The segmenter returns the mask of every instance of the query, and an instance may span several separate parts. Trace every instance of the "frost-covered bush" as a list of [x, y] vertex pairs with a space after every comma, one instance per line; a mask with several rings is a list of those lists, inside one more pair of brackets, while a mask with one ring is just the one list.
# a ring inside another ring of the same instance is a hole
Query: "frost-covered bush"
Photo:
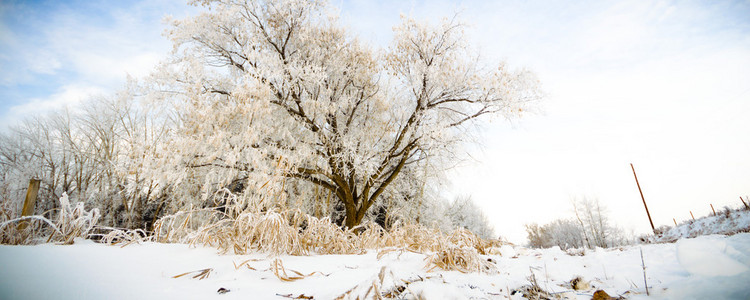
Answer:
[[72, 206], [69, 200], [67, 194], [63, 193], [62, 197], [59, 200], [60, 208], [57, 212], [57, 218], [54, 222], [43, 216], [37, 215], [21, 217], [13, 214], [4, 208], [0, 212], [0, 235], [2, 244], [28, 244], [40, 242], [60, 242], [66, 244], [72, 244], [75, 238], [87, 238], [100, 218], [99, 210], [95, 208], [87, 211], [81, 201]]
[[98, 222], [100, 215], [99, 211], [96, 207], [86, 212], [83, 201], [72, 205], [69, 200], [67, 194], [64, 193], [60, 199], [60, 209], [56, 223], [57, 231], [53, 234], [52, 239], [60, 241], [67, 244], [73, 243], [73, 239], [78, 237], [87, 238], [89, 233]]

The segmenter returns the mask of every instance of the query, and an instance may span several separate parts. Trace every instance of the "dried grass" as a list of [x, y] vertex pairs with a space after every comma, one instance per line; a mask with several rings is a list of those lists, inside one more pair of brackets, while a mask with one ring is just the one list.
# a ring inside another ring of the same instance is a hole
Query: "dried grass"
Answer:
[[[60, 210], [56, 224], [60, 234], [58, 237], [64, 244], [72, 244], [74, 238], [79, 237], [86, 238], [98, 221], [99, 217], [100, 217], [99, 210], [95, 208], [88, 211], [85, 210], [83, 202], [78, 202], [74, 207], [70, 203], [67, 194], [64, 193], [60, 199]], [[53, 234], [54, 239], [55, 234]]]
[[177, 275], [176, 275], [171, 278], [179, 278], [186, 275], [191, 274], [196, 274], [191, 277], [194, 279], [198, 278], [197, 279], [201, 280], [207, 278], [213, 270], [212, 268], [208, 268], [204, 269], [187, 272]]
[[466, 247], [459, 247], [451, 245], [434, 253], [426, 258], [428, 262], [429, 271], [439, 268], [443, 270], [453, 270], [465, 273], [481, 272], [488, 273], [495, 273], [497, 270], [494, 264], [478, 255], [475, 249]]
[[522, 287], [518, 289], [513, 291], [512, 294], [521, 293], [523, 298], [534, 300], [543, 300], [562, 299], [562, 295], [560, 294], [551, 293], [541, 287], [533, 271], [531, 271], [531, 276], [527, 277], [529, 284]]
[[250, 270], [257, 271], [257, 269], [250, 266], [249, 264], [250, 262], [254, 262], [261, 261], [260, 259], [249, 259], [242, 262], [238, 265], [237, 264], [233, 262], [236, 271], [237, 270], [238, 270], [244, 266], [245, 266]]
[[87, 238], [99, 219], [100, 215], [98, 209], [85, 210], [83, 202], [79, 202], [74, 206], [71, 205], [65, 193], [60, 199], [60, 209], [57, 215], [57, 220], [54, 222], [42, 216], [34, 215], [35, 216], [14, 217], [13, 211], [9, 207], [5, 206], [0, 210], [0, 239], [1, 244], [31, 244], [39, 242], [49, 241], [60, 242], [66, 244], [72, 244], [75, 238]]
[[39, 242], [43, 242], [51, 239], [51, 232], [56, 232], [58, 236], [62, 236], [57, 227], [53, 222], [46, 218], [41, 216], [28, 216], [24, 217], [19, 217], [3, 221], [0, 225], [0, 244], [21, 245], [35, 244]]
[[[295, 270], [287, 269], [283, 266], [282, 260], [276, 257], [271, 263], [271, 269], [274, 275], [281, 280], [287, 282], [299, 280], [316, 274], [320, 274], [324, 276], [328, 276], [331, 274], [325, 274], [318, 271], [312, 272], [308, 274], [304, 274]], [[287, 272], [287, 270], [295, 275], [290, 276]]]
[[[375, 223], [367, 223], [351, 229], [345, 230], [334, 224], [327, 218], [320, 219], [306, 214], [298, 210], [284, 210], [272, 209], [262, 212], [242, 212], [230, 217], [212, 209], [202, 209], [183, 212], [162, 218], [156, 222], [153, 240], [159, 242], [178, 242], [215, 247], [223, 253], [245, 254], [255, 252], [266, 253], [272, 256], [284, 254], [293, 255], [328, 254], [361, 254], [369, 250], [380, 250], [379, 257], [391, 251], [406, 251], [426, 254], [429, 269], [438, 268], [463, 272], [492, 272], [496, 267], [480, 256], [488, 253], [492, 243], [482, 239], [465, 229], [460, 229], [446, 235], [435, 228], [430, 228], [417, 224], [396, 223], [389, 232]], [[277, 274], [280, 278], [293, 278], [301, 274], [289, 276], [282, 272]]]
[[340, 300], [351, 299], [425, 299], [421, 293], [416, 293], [410, 289], [410, 284], [436, 278], [428, 276], [424, 277], [420, 276], [415, 276], [407, 278], [399, 278], [394, 274], [392, 270], [385, 266], [382, 266], [376, 277], [367, 280], [351, 288], [334, 299]]
[[151, 238], [148, 233], [141, 229], [129, 230], [125, 229], [109, 228], [104, 228], [105, 230], [109, 230], [109, 232], [101, 236], [100, 242], [105, 243], [110, 245], [114, 245], [121, 244], [121, 248], [132, 244], [138, 244], [147, 241]]
[[393, 273], [388, 271], [387, 267], [383, 266], [378, 274], [378, 277], [370, 281], [366, 281], [353, 287], [335, 298], [336, 300], [355, 299], [384, 299], [381, 292], [383, 286], [385, 282], [385, 277], [389, 272], [392, 277]]

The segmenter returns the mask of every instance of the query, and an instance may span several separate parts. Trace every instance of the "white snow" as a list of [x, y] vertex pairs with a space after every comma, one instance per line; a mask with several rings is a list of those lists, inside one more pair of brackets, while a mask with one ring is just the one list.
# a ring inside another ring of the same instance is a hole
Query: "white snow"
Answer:
[[747, 255], [740, 252], [726, 242], [724, 238], [719, 236], [707, 236], [700, 239], [684, 239], [677, 242], [677, 253], [680, 264], [691, 274], [707, 276], [733, 276], [750, 270], [747, 265], [739, 260], [748, 261]]
[[[743, 233], [732, 236], [704, 236], [671, 244], [659, 244], [587, 251], [584, 256], [571, 256], [557, 248], [537, 250], [515, 247], [515, 255], [488, 255], [499, 271], [495, 274], [465, 273], [438, 270], [427, 273], [425, 255], [406, 251], [392, 251], [378, 259], [376, 250], [362, 255], [278, 256], [289, 276], [314, 274], [299, 280], [287, 282], [275, 276], [271, 267], [275, 258], [263, 254], [241, 255], [221, 255], [213, 248], [173, 244], [147, 243], [122, 247], [77, 240], [74, 245], [0, 246], [0, 299], [284, 299], [302, 296], [318, 299], [333, 299], [348, 292], [348, 298], [372, 296], [374, 285], [382, 295], [402, 287], [401, 297], [409, 299], [418, 295], [428, 299], [521, 299], [521, 293], [509, 294], [528, 283], [532, 272], [541, 288], [568, 299], [590, 299], [595, 290], [602, 289], [611, 295], [621, 295], [631, 299], [750, 299], [750, 233]], [[566, 282], [579, 275], [591, 285], [591, 289], [575, 292]], [[643, 250], [650, 297], [645, 294], [639, 249]], [[192, 278], [197, 272], [177, 278], [172, 276], [212, 268], [206, 279]], [[230, 291], [223, 294], [217, 292], [221, 287]], [[246, 261], [246, 265], [234, 268]]]
[[508, 245], [502, 245], [499, 250], [501, 256], [506, 257], [513, 257], [517, 254], [515, 250], [512, 246]]
[[694, 221], [690, 220], [683, 223], [678, 226], [672, 227], [660, 236], [655, 238], [654, 242], [672, 242], [682, 238], [690, 238], [704, 235], [717, 234], [725, 234], [730, 235], [739, 232], [746, 232], [750, 231], [750, 210], [744, 209], [737, 209], [733, 210], [724, 210], [715, 215], [702, 217]]

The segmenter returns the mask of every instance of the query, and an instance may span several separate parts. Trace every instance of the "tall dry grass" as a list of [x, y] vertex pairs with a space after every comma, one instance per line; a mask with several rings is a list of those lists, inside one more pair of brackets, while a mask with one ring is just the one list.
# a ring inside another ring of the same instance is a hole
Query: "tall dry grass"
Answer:
[[[436, 268], [466, 272], [492, 272], [492, 265], [480, 256], [486, 253], [493, 244], [464, 229], [458, 229], [448, 234], [419, 224], [397, 223], [388, 231], [374, 223], [368, 223], [349, 229], [343, 229], [326, 218], [318, 218], [304, 213], [300, 210], [291, 210], [281, 207], [246, 210], [242, 212], [232, 211], [228, 214], [214, 208], [190, 209], [160, 218], [154, 225], [153, 232], [100, 227], [95, 228], [100, 213], [96, 209], [86, 210], [81, 202], [72, 206], [65, 194], [60, 200], [60, 207], [55, 222], [42, 216], [17, 217], [7, 207], [0, 207], [0, 237], [3, 244], [27, 244], [48, 241], [70, 244], [77, 237], [98, 237], [103, 243], [127, 245], [147, 241], [167, 243], [184, 243], [214, 247], [225, 253], [244, 254], [258, 252], [273, 255], [287, 254], [293, 255], [328, 254], [362, 254], [370, 250], [379, 251], [379, 257], [394, 251], [407, 251], [426, 254], [427, 268], [431, 270]], [[106, 232], [92, 235], [94, 229]]]
[[43, 242], [58, 242], [66, 244], [72, 244], [75, 238], [87, 238], [98, 221], [100, 215], [98, 209], [86, 210], [82, 202], [72, 205], [69, 200], [67, 194], [64, 193], [60, 199], [60, 207], [57, 212], [57, 219], [53, 221], [43, 216], [38, 215], [30, 216], [18, 216], [12, 207], [5, 205], [0, 208], [0, 243], [5, 244], [20, 245], [33, 244]]
[[371, 250], [376, 250], [383, 254], [394, 251], [407, 251], [426, 254], [427, 267], [431, 270], [436, 268], [466, 272], [494, 272], [494, 266], [481, 256], [488, 253], [491, 243], [464, 229], [458, 229], [451, 233], [446, 234], [435, 228], [429, 228], [419, 224], [396, 223], [389, 232], [375, 223], [367, 223], [357, 227], [345, 230], [331, 222], [328, 218], [318, 218], [306, 214], [299, 210], [270, 209], [264, 212], [242, 212], [233, 217], [211, 209], [201, 209], [182, 212], [162, 218], [155, 223], [153, 241], [169, 243], [175, 242], [214, 247], [223, 253], [244, 254], [258, 252], [273, 255], [287, 254], [292, 255], [331, 254], [361, 254]]

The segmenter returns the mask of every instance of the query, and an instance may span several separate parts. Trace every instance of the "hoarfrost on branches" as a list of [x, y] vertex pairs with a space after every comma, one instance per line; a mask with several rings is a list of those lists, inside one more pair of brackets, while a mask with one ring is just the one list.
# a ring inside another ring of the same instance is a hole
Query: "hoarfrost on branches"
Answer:
[[536, 78], [528, 71], [513, 72], [503, 65], [487, 71], [466, 44], [461, 25], [451, 19], [432, 26], [404, 17], [401, 25], [394, 28], [394, 40], [387, 49], [374, 49], [360, 42], [339, 25], [323, 1], [284, 0], [280, 1], [198, 1], [211, 9], [198, 16], [175, 21], [169, 35], [174, 43], [173, 58], [153, 74], [151, 98], [173, 104], [179, 126], [165, 158], [178, 176], [173, 182], [193, 182], [201, 187], [203, 193], [239, 181], [247, 191], [286, 197], [290, 186], [297, 186], [295, 197], [321, 199], [311, 194], [313, 190], [328, 192], [343, 205], [343, 225], [352, 227], [361, 223], [371, 207], [384, 197], [402, 197], [404, 193], [393, 188], [413, 186], [403, 181], [426, 179], [417, 170], [426, 168], [431, 173], [442, 172], [445, 161], [458, 155], [457, 146], [469, 139], [468, 129], [484, 116], [516, 117], [540, 97]]

